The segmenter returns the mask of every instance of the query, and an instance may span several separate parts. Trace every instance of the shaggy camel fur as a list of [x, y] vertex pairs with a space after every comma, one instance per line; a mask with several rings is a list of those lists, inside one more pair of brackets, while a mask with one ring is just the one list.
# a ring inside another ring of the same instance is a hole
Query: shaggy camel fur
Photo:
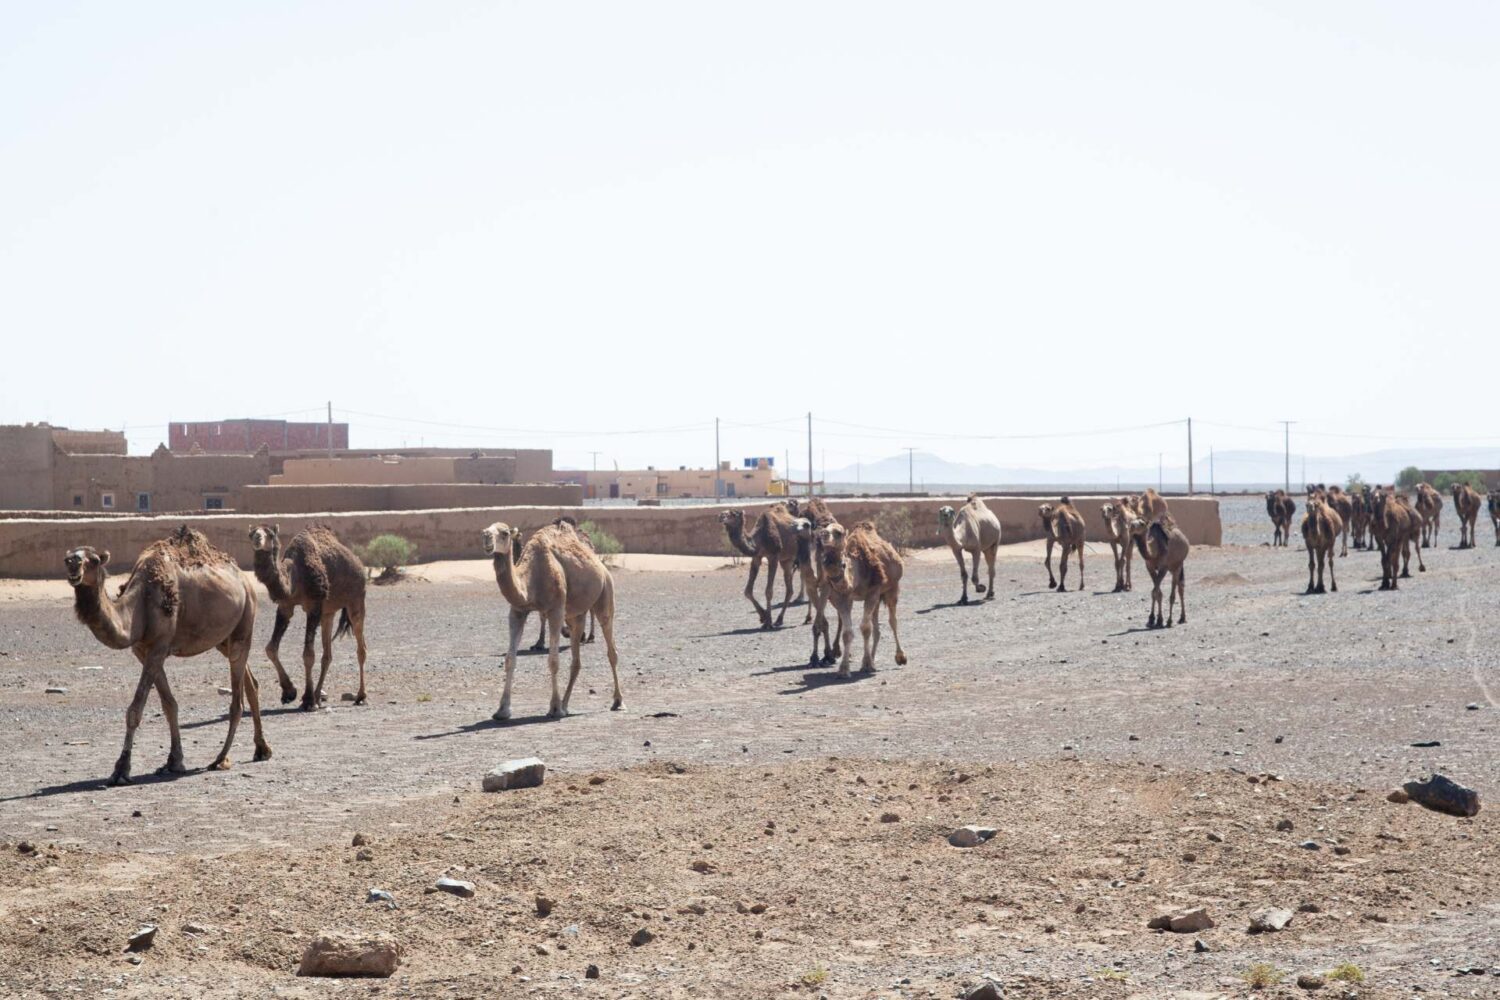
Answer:
[[[581, 670], [581, 641], [585, 616], [592, 611], [602, 631], [614, 684], [613, 711], [624, 707], [618, 675], [618, 658], [613, 634], [614, 600], [612, 577], [593, 549], [583, 544], [571, 526], [549, 525], [528, 536], [518, 559], [513, 552], [514, 529], [500, 521], [482, 531], [485, 550], [491, 554], [498, 587], [510, 606], [504, 685], [500, 705], [492, 717], [498, 722], [510, 719], [513, 674], [527, 614], [538, 611], [549, 626], [548, 666], [552, 692], [548, 718], [560, 719], [567, 715], [570, 696]], [[559, 695], [559, 648], [564, 620], [570, 624], [571, 664], [566, 690]]]
[[1290, 530], [1296, 507], [1295, 501], [1281, 489], [1266, 493], [1266, 508], [1274, 527], [1272, 547], [1289, 545]]
[[[823, 570], [818, 530], [838, 523], [825, 503], [814, 496], [800, 501], [788, 501], [789, 509], [806, 525], [810, 536], [805, 557], [800, 551], [803, 526], [798, 524], [799, 546], [799, 564], [801, 571], [803, 590], [809, 600], [809, 617], [803, 624], [812, 623], [813, 647], [808, 666], [828, 666], [834, 664], [841, 652], [842, 641], [839, 636], [830, 637], [830, 625], [827, 617], [828, 587]], [[823, 656], [818, 655], [818, 642], [820, 635], [823, 641]]]
[[[576, 519], [569, 515], [561, 515], [552, 522], [554, 526], [569, 526], [578, 534], [580, 542], [592, 549], [594, 548], [591, 538], [584, 531], [580, 530]], [[547, 621], [539, 615], [539, 629], [536, 642], [528, 649], [532, 652], [544, 652], [548, 649], [547, 638]], [[585, 645], [595, 642], [595, 619], [591, 611], [588, 619], [589, 631], [582, 641]], [[516, 559], [520, 559], [521, 551], [522, 530], [516, 529], [513, 539], [513, 554]], [[567, 639], [571, 638], [568, 626], [564, 624], [563, 638]]]
[[1382, 555], [1382, 581], [1379, 590], [1398, 590], [1398, 577], [1410, 578], [1409, 562], [1413, 548], [1419, 561], [1419, 571], [1425, 572], [1420, 543], [1422, 519], [1405, 496], [1395, 493], [1393, 489], [1378, 488], [1375, 492], [1375, 510], [1371, 525], [1372, 533], [1376, 536]]
[[[985, 595], [984, 600], [994, 599], [995, 562], [1002, 531], [1000, 521], [976, 494], [970, 494], [963, 506], [956, 511], [953, 507], [945, 505], [938, 511], [940, 533], [952, 551], [960, 570], [962, 592], [959, 605], [969, 604], [968, 589], [971, 577], [976, 592]], [[979, 583], [979, 561], [982, 554], [986, 562], [988, 577], [988, 586]], [[970, 553], [972, 561], [972, 574], [965, 567], [964, 552]]]
[[[1173, 606], [1177, 601], [1181, 603], [1179, 624], [1185, 623], [1185, 581], [1184, 562], [1191, 550], [1188, 540], [1169, 516], [1157, 521], [1148, 522], [1143, 517], [1135, 516], [1130, 519], [1130, 531], [1153, 584], [1147, 628], [1171, 627]], [[1165, 615], [1161, 612], [1163, 599], [1161, 582], [1169, 572], [1172, 577], [1170, 594]]]
[[1434, 547], [1437, 541], [1443, 504], [1442, 495], [1429, 484], [1422, 482], [1416, 486], [1414, 506], [1421, 519], [1421, 547]]
[[[283, 705], [296, 699], [296, 689], [279, 658], [279, 645], [297, 608], [306, 612], [306, 630], [302, 657], [305, 680], [301, 709], [315, 711], [322, 701], [324, 681], [332, 661], [334, 640], [353, 631], [360, 678], [355, 704], [367, 703], [365, 676], [366, 646], [364, 634], [366, 583], [366, 570], [359, 557], [324, 526], [314, 525], [295, 535], [282, 558], [278, 524], [252, 526], [248, 534], [254, 553], [254, 570], [277, 609], [272, 635], [264, 651], [277, 672]], [[322, 657], [317, 683], [313, 683], [314, 635], [322, 628]], [[339, 614], [336, 632], [334, 614]]]
[[[745, 511], [741, 509], [734, 509], [720, 513], [719, 520], [725, 526], [731, 545], [752, 560], [744, 594], [755, 608], [764, 630], [780, 626], [792, 597], [792, 577], [798, 561], [800, 527], [784, 503], [776, 503], [767, 508], [757, 519], [747, 540], [744, 528]], [[776, 572], [779, 565], [784, 579], [784, 596], [780, 612], [773, 625], [770, 613]], [[769, 562], [764, 608], [755, 598], [754, 588], [763, 559]]]
[[1487, 497], [1488, 509], [1496, 535], [1496, 545], [1500, 547], [1500, 492], [1490, 492]]
[[[1343, 521], [1339, 514], [1329, 503], [1327, 494], [1315, 491], [1309, 497], [1300, 527], [1308, 557], [1309, 577], [1306, 594], [1325, 593], [1323, 578], [1326, 563], [1329, 580], [1328, 591], [1337, 592], [1336, 577], [1334, 571], [1334, 550], [1338, 537], [1343, 529]], [[1316, 586], [1314, 586], [1314, 564], [1316, 560]]]
[[1475, 547], [1475, 526], [1482, 503], [1480, 494], [1466, 483], [1453, 483], [1452, 494], [1455, 511], [1459, 519], [1460, 533], [1459, 549]]
[[828, 586], [829, 598], [838, 614], [843, 651], [837, 676], [848, 677], [852, 634], [852, 604], [855, 599], [863, 600], [861, 631], [864, 643], [861, 673], [875, 673], [874, 659], [879, 640], [879, 607], [885, 604], [896, 650], [896, 665], [904, 665], [908, 661], [900, 642], [896, 614], [903, 564], [895, 549], [879, 535], [872, 521], [863, 521], [846, 530], [836, 522], [818, 529], [823, 574]]
[[[1039, 506], [1039, 513], [1046, 532], [1046, 551], [1044, 560], [1049, 576], [1049, 588], [1062, 592], [1066, 590], [1065, 580], [1069, 553], [1076, 550], [1079, 569], [1079, 581], [1078, 590], [1083, 590], [1085, 528], [1083, 519], [1065, 495], [1055, 507], [1049, 503]], [[1053, 576], [1051, 562], [1054, 546], [1060, 546], [1058, 577]]]
[[256, 682], [247, 665], [253, 639], [257, 595], [248, 576], [201, 534], [184, 526], [167, 538], [152, 544], [139, 555], [129, 576], [114, 599], [106, 591], [110, 553], [85, 546], [71, 550], [64, 558], [67, 578], [75, 593], [75, 614], [100, 642], [112, 649], [131, 649], [143, 668], [127, 712], [124, 745], [108, 784], [129, 784], [133, 741], [152, 687], [156, 689], [170, 733], [168, 762], [156, 773], [186, 773], [176, 704], [164, 667], [169, 656], [190, 657], [216, 648], [229, 659], [231, 692], [226, 742], [209, 769], [226, 769], [245, 701], [249, 704], [253, 722], [256, 762], [271, 758], [271, 750], [263, 735]]

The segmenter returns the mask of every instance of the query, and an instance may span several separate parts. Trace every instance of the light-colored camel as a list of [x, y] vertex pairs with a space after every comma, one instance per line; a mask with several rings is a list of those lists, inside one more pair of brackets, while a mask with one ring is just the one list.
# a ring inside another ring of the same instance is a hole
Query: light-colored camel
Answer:
[[1296, 507], [1295, 502], [1284, 490], [1279, 489], [1274, 491], [1268, 491], [1266, 495], [1266, 508], [1274, 527], [1272, 547], [1289, 545], [1290, 530]]
[[1475, 528], [1482, 501], [1481, 495], [1466, 483], [1459, 482], [1452, 485], [1452, 494], [1455, 511], [1459, 519], [1460, 533], [1459, 549], [1475, 547]]
[[[798, 560], [802, 578], [802, 588], [807, 597], [809, 605], [809, 618], [803, 624], [812, 624], [813, 644], [808, 666], [828, 666], [834, 664], [841, 652], [842, 640], [837, 636], [830, 637], [830, 624], [827, 617], [828, 586], [824, 576], [818, 530], [838, 523], [826, 504], [819, 498], [813, 497], [799, 501], [788, 501], [790, 509], [796, 516], [799, 551]], [[824, 653], [819, 657], [818, 644], [821, 635]], [[803, 541], [804, 531], [808, 541]]]
[[[1334, 551], [1338, 537], [1343, 529], [1343, 521], [1339, 514], [1329, 503], [1327, 494], [1319, 492], [1310, 494], [1301, 524], [1301, 531], [1308, 557], [1309, 577], [1306, 594], [1325, 593], [1323, 578], [1326, 561], [1329, 584], [1327, 590], [1337, 592], [1336, 576], [1334, 570]], [[1316, 586], [1314, 586], [1314, 564], [1316, 560]]]
[[[792, 597], [792, 577], [798, 561], [800, 527], [784, 503], [776, 503], [761, 512], [747, 538], [744, 525], [745, 511], [737, 508], [722, 512], [719, 517], [733, 546], [752, 560], [744, 594], [754, 607], [764, 630], [780, 626]], [[782, 571], [784, 582], [784, 596], [779, 615], [773, 624], [770, 613], [777, 567]], [[764, 607], [755, 599], [754, 588], [763, 560], [769, 563]]]
[[852, 639], [852, 606], [855, 599], [863, 600], [861, 632], [864, 642], [861, 672], [875, 673], [874, 661], [879, 639], [879, 608], [885, 604], [896, 650], [896, 665], [904, 665], [908, 661], [900, 642], [896, 613], [904, 564], [893, 547], [880, 536], [872, 522], [862, 521], [847, 529], [836, 522], [818, 529], [823, 572], [830, 600], [837, 612], [843, 651], [837, 676], [848, 677]]
[[1496, 535], [1496, 546], [1500, 546], [1500, 491], [1492, 491], [1488, 493], [1487, 501], [1488, 509]]
[[[1190, 552], [1189, 541], [1168, 515], [1157, 521], [1149, 521], [1138, 515], [1130, 519], [1130, 531], [1153, 585], [1147, 628], [1171, 627], [1174, 603], [1181, 601], [1179, 624], [1186, 623], [1184, 562]], [[1163, 599], [1161, 582], [1168, 573], [1172, 576], [1170, 593], [1165, 616], [1162, 612]]]
[[[279, 659], [279, 645], [298, 607], [306, 613], [306, 629], [302, 656], [305, 683], [301, 705], [303, 711], [315, 711], [322, 703], [324, 682], [333, 658], [333, 641], [353, 631], [360, 678], [354, 704], [367, 703], [365, 669], [367, 649], [364, 633], [366, 586], [366, 571], [361, 559], [328, 528], [317, 524], [297, 533], [282, 554], [278, 525], [259, 524], [249, 529], [255, 575], [265, 587], [277, 609], [272, 635], [264, 651], [277, 672], [283, 704], [296, 700], [297, 691]], [[314, 636], [321, 628], [322, 656], [317, 682], [313, 683]]]
[[1374, 513], [1371, 523], [1371, 531], [1376, 535], [1382, 556], [1382, 581], [1379, 590], [1398, 590], [1398, 577], [1410, 578], [1409, 561], [1414, 548], [1419, 562], [1419, 571], [1425, 571], [1420, 545], [1422, 518], [1406, 498], [1390, 488], [1377, 488], [1374, 495]]
[[[538, 612], [549, 625], [548, 666], [552, 691], [548, 717], [558, 719], [567, 716], [570, 696], [581, 669], [581, 645], [585, 616], [593, 612], [603, 636], [614, 685], [612, 710], [620, 710], [624, 703], [618, 675], [618, 659], [614, 636], [614, 598], [612, 577], [594, 550], [583, 544], [571, 526], [547, 525], [527, 537], [518, 559], [513, 552], [514, 529], [501, 521], [483, 530], [484, 549], [491, 554], [498, 587], [510, 607], [504, 685], [500, 705], [492, 717], [499, 722], [511, 718], [511, 693], [516, 658], [528, 612]], [[559, 694], [559, 648], [564, 621], [570, 625], [571, 665], [566, 690]]]
[[1101, 506], [1101, 518], [1105, 527], [1105, 535], [1110, 545], [1116, 573], [1114, 592], [1130, 591], [1132, 585], [1131, 574], [1134, 548], [1129, 526], [1130, 519], [1136, 515], [1129, 498], [1115, 498]]
[[129, 784], [133, 741], [152, 687], [156, 690], [171, 734], [167, 763], [156, 773], [186, 773], [176, 701], [170, 689], [165, 666], [168, 656], [190, 657], [216, 648], [229, 659], [231, 689], [228, 733], [223, 747], [209, 769], [226, 769], [245, 700], [249, 705], [253, 721], [256, 762], [271, 758], [271, 750], [263, 735], [256, 682], [247, 665], [253, 640], [256, 596], [251, 579], [201, 534], [184, 526], [166, 539], [152, 544], [139, 555], [127, 580], [114, 599], [106, 591], [110, 553], [85, 546], [68, 551], [64, 560], [68, 582], [74, 589], [76, 615], [101, 643], [112, 649], [131, 649], [143, 668], [126, 716], [126, 740], [108, 784]]
[[[1070, 552], [1077, 551], [1079, 581], [1078, 590], [1083, 590], [1085, 528], [1083, 518], [1065, 495], [1055, 507], [1049, 503], [1039, 506], [1039, 512], [1046, 534], [1046, 551], [1044, 560], [1049, 576], [1049, 588], [1062, 592], [1066, 590], [1067, 563]], [[1051, 563], [1054, 546], [1060, 547], [1058, 575], [1054, 578]]]
[[1416, 486], [1414, 506], [1421, 519], [1421, 547], [1434, 547], [1437, 542], [1443, 503], [1442, 495], [1425, 481]]
[[[595, 549], [592, 540], [587, 533], [580, 529], [577, 520], [569, 515], [561, 515], [552, 522], [554, 526], [569, 526], [578, 534], [579, 541], [591, 549]], [[544, 652], [548, 649], [547, 634], [547, 621], [539, 615], [539, 627], [536, 641], [528, 648], [532, 652]], [[523, 533], [521, 529], [515, 529], [512, 544], [513, 554], [516, 559], [520, 558]], [[582, 641], [585, 645], [595, 642], [595, 619], [591, 611], [588, 620], [588, 632]], [[570, 630], [565, 622], [563, 633], [563, 639], [571, 639]]]
[[[985, 595], [984, 600], [994, 600], [995, 563], [1002, 532], [1000, 521], [976, 494], [970, 494], [965, 502], [958, 510], [946, 505], [939, 509], [939, 530], [957, 561], [961, 579], [962, 591], [959, 605], [969, 604], [968, 589], [971, 578], [976, 592]], [[979, 583], [979, 562], [982, 554], [986, 562], [988, 577], [988, 586]], [[964, 552], [971, 554], [972, 572], [965, 567]]]

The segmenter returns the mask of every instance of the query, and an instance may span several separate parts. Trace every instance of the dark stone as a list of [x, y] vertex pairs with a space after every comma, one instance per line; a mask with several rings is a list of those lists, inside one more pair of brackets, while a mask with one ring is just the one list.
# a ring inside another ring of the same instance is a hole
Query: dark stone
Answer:
[[1440, 774], [1434, 774], [1429, 779], [1405, 782], [1403, 789], [1412, 800], [1428, 809], [1460, 817], [1472, 817], [1480, 811], [1480, 797], [1477, 791], [1466, 787]]

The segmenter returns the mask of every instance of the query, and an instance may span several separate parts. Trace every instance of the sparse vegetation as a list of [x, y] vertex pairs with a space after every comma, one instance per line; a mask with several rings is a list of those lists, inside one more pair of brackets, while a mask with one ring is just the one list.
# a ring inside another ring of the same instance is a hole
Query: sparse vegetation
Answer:
[[403, 537], [395, 534], [382, 534], [371, 540], [358, 554], [368, 569], [380, 569], [377, 581], [390, 582], [400, 577], [403, 567], [413, 564], [417, 561], [417, 547]]
[[1092, 976], [1095, 980], [1104, 981], [1114, 981], [1121, 982], [1128, 981], [1129, 977], [1129, 973], [1123, 970], [1112, 968], [1102, 968], [1094, 971]]
[[1351, 962], [1342, 962], [1326, 974], [1326, 979], [1350, 983], [1362, 983], [1365, 979], [1365, 975], [1359, 966]]
[[1348, 476], [1346, 481], [1345, 488], [1346, 492], [1353, 493], [1362, 491], [1367, 484], [1363, 478], [1359, 473], [1353, 473]]
[[1460, 483], [1465, 483], [1477, 491], [1482, 493], [1486, 490], [1483, 473], [1473, 470], [1453, 472], [1454, 473], [1443, 472], [1434, 477], [1433, 486], [1438, 492], [1446, 493], [1450, 492], [1453, 485]]
[[613, 566], [617, 561], [617, 556], [624, 552], [623, 544], [614, 536], [601, 528], [594, 521], [585, 521], [578, 525], [580, 531], [588, 537], [595, 551], [606, 566]]
[[903, 508], [892, 506], [881, 510], [874, 520], [878, 533], [887, 541], [903, 556], [907, 554], [912, 542], [913, 534], [912, 520], [908, 511]]
[[433, 700], [433, 696], [429, 693], [420, 693], [416, 699], [417, 703], [422, 704], [428, 703]]
[[804, 973], [801, 977], [802, 984], [809, 987], [817, 987], [823, 985], [829, 979], [829, 973], [827, 969], [821, 965], [813, 968]]
[[1399, 472], [1396, 479], [1396, 485], [1401, 488], [1405, 489], [1409, 489], [1416, 486], [1422, 479], [1422, 474], [1421, 470], [1414, 466], [1408, 466]]
[[1261, 989], [1279, 984], [1284, 978], [1283, 973], [1272, 965], [1263, 962], [1252, 965], [1244, 975], [1244, 979], [1252, 989]]

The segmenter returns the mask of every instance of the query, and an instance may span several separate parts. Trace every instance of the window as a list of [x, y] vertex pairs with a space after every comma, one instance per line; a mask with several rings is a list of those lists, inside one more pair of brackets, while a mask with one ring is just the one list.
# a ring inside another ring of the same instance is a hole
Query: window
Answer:
[[662, 481], [658, 481], [656, 491], [658, 496], [667, 496], [669, 493], [669, 483]]
[[73, 506], [78, 507], [83, 507], [84, 498], [81, 494], [73, 494]]
[[204, 509], [209, 510], [220, 510], [224, 509], [224, 498], [219, 496], [210, 496], [204, 498]]
[[115, 506], [113, 493], [107, 492], [101, 494], [101, 505], [102, 509], [111, 510]]
[[137, 493], [137, 509], [140, 511], [151, 511], [150, 493]]

